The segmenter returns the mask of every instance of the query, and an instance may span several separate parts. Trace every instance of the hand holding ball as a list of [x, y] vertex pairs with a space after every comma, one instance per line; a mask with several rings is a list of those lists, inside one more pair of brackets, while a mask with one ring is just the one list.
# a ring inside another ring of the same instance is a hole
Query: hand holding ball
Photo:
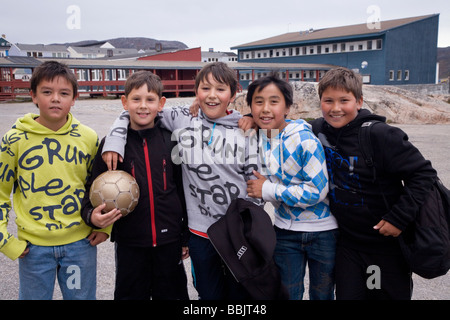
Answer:
[[93, 206], [96, 207], [105, 202], [106, 206], [103, 210], [103, 212], [108, 212], [115, 208], [120, 209], [122, 216], [125, 216], [132, 212], [137, 205], [140, 193], [138, 184], [133, 176], [122, 170], [117, 170], [113, 171], [107, 171], [98, 176], [91, 185], [89, 197]]

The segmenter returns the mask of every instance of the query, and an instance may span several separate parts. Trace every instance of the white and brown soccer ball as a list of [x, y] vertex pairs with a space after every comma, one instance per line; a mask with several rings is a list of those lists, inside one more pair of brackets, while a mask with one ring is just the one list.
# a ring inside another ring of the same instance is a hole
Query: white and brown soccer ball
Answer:
[[134, 210], [138, 202], [139, 196], [140, 194], [139, 187], [134, 177], [122, 170], [115, 170], [113, 171], [107, 171], [98, 176], [93, 182], [90, 189], [89, 197], [92, 204], [95, 208], [102, 203], [106, 203], [106, 207], [101, 211], [104, 213], [108, 212], [115, 208], [119, 209], [124, 217], [125, 216]]

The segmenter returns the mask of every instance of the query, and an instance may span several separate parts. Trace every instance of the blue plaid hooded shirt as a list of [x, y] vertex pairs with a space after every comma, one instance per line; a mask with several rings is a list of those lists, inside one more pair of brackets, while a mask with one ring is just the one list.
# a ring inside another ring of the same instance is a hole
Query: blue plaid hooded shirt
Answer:
[[289, 121], [287, 126], [277, 134], [273, 132], [270, 139], [264, 133], [260, 135], [259, 149], [262, 154], [262, 160], [266, 166], [264, 174], [268, 180], [264, 182], [262, 190], [263, 200], [273, 203], [275, 210], [275, 225], [280, 228], [296, 231], [323, 231], [337, 228], [337, 223], [329, 208], [327, 196], [328, 192], [328, 175], [323, 147], [318, 139], [313, 133], [310, 125], [303, 120]]

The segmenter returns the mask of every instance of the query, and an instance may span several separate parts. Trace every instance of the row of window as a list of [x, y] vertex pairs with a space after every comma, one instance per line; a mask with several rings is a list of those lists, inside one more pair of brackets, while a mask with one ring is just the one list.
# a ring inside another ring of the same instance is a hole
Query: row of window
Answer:
[[232, 62], [237, 61], [237, 57], [220, 58], [213, 58], [209, 57], [207, 58], [202, 58], [203, 62], [216, 62], [220, 61], [225, 62]]
[[[102, 81], [103, 76], [102, 71], [103, 70], [97, 69], [88, 70], [84, 69], [78, 69], [76, 73], [78, 82], [79, 81]], [[112, 70], [114, 71], [112, 73], [110, 69], [105, 69], [105, 80], [110, 81], [112, 80], [126, 80], [129, 75], [129, 70], [121, 69], [117, 69], [118, 77], [118, 79], [117, 79], [116, 74], [116, 70]], [[87, 76], [89, 72], [91, 76]], [[88, 78], [92, 77], [92, 79]]]
[[[298, 80], [302, 79], [305, 81], [311, 80], [315, 81], [317, 76], [316, 70], [306, 70], [302, 71], [297, 71], [289, 72], [288, 78], [294, 80]], [[389, 81], [409, 81], [410, 77], [410, 70], [389, 70]], [[240, 73], [240, 80], [252, 80], [252, 73]], [[269, 74], [266, 72], [255, 72], [255, 79], [266, 76]], [[370, 75], [362, 75], [363, 79], [363, 83], [370, 83]], [[286, 79], [286, 72], [279, 72], [278, 76], [282, 79]], [[319, 70], [319, 79], [322, 78], [326, 71], [322, 70]], [[303, 72], [303, 77], [301, 76]]]
[[[27, 54], [28, 57], [34, 57], [36, 58], [43, 57], [43, 53], [41, 52], [32, 51], [28, 51]], [[68, 54], [63, 52], [53, 52], [52, 55], [53, 58], [64, 58], [68, 57]]]
[[[296, 80], [301, 80], [303, 77], [303, 80], [307, 81], [316, 80], [317, 72], [316, 70], [304, 70], [302, 71], [295, 71], [289, 72], [289, 74], [287, 75], [286, 72], [279, 72], [278, 75], [281, 79], [286, 79], [287, 77], [288, 76], [289, 79]], [[240, 75], [240, 79], [243, 80], [252, 80], [252, 74], [250, 73], [241, 73]], [[267, 76], [269, 74], [266, 72], [255, 72], [255, 80], [259, 78]], [[320, 69], [319, 74], [319, 79], [322, 78], [326, 71]], [[303, 72], [303, 76], [302, 78], [302, 74]]]
[[403, 70], [405, 71], [399, 70], [398, 70], [395, 72], [394, 70], [390, 70], [389, 73], [389, 81], [393, 81], [395, 80], [400, 81], [404, 80], [409, 82], [410, 74], [409, 70]]
[[301, 56], [308, 55], [327, 54], [349, 52], [359, 51], [378, 50], [382, 49], [382, 39], [372, 40], [352, 42], [333, 43], [320, 45], [315, 45], [295, 47], [291, 47], [276, 49], [272, 49], [252, 51], [240, 51], [240, 60], [253, 59], [272, 58], [292, 56]]

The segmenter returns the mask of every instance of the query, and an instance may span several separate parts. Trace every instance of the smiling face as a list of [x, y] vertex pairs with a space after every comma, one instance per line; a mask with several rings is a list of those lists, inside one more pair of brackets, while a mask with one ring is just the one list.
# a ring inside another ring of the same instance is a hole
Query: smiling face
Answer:
[[56, 131], [60, 129], [67, 122], [67, 116], [75, 102], [73, 87], [71, 83], [64, 77], [60, 76], [56, 76], [51, 80], [42, 80], [37, 86], [36, 91], [31, 91], [32, 100], [38, 107], [40, 111], [40, 114], [36, 121], [50, 129]]
[[158, 94], [153, 91], [149, 91], [146, 84], [138, 88], [132, 89], [130, 93], [126, 96], [122, 96], [122, 102], [124, 109], [129, 111], [130, 117], [130, 127], [135, 130], [141, 130], [151, 128], [154, 126], [154, 120], [157, 115], [163, 108], [166, 100], [165, 97], [159, 97]]
[[271, 129], [276, 129], [281, 132], [287, 125], [285, 118], [289, 112], [289, 109], [286, 105], [284, 96], [278, 87], [274, 83], [270, 83], [262, 89], [257, 88], [252, 97], [251, 107], [253, 119], [260, 129], [267, 129], [266, 133], [268, 137], [271, 137]]
[[218, 82], [210, 73], [205, 80], [201, 80], [197, 89], [196, 94], [197, 99], [201, 108], [203, 112], [208, 118], [213, 119], [217, 119], [223, 117], [227, 115], [227, 110], [228, 106], [234, 99], [235, 95], [232, 96], [231, 90], [229, 85], [225, 83]]
[[357, 100], [352, 92], [347, 92], [346, 90], [338, 88], [329, 87], [324, 90], [320, 101], [324, 120], [333, 127], [338, 129], [343, 127], [355, 119], [363, 103], [363, 97]]

